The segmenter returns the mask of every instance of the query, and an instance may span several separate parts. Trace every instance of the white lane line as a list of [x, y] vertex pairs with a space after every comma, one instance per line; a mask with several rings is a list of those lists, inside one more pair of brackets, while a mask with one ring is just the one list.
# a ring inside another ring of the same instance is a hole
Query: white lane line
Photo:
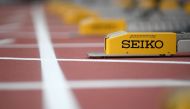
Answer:
[[[54, 45], [53, 43], [53, 47], [58, 48], [90, 48], [94, 47], [95, 48], [104, 47], [104, 44], [102, 43], [62, 43], [64, 44], [59, 43], [55, 43]], [[13, 44], [9, 45], [1, 45], [0, 48], [38, 48], [38, 45], [36, 44]], [[1, 39], [0, 41], [1, 43]]]
[[[107, 63], [136, 63], [151, 64], [182, 64], [186, 65], [184, 64], [190, 65], [190, 62], [186, 61], [159, 61], [143, 60], [125, 60], [127, 59], [123, 60], [119, 60], [103, 59], [56, 59], [57, 61], [62, 62], [96, 62], [100, 63], [98, 62]], [[42, 59], [38, 58], [27, 58], [11, 57], [0, 57], [0, 60], [11, 60], [26, 61], [38, 61]], [[42, 60], [51, 61], [51, 59], [50, 59], [44, 59]]]
[[43, 7], [39, 5], [34, 5], [32, 9], [32, 13], [33, 21], [36, 33], [37, 39], [39, 46], [40, 55], [41, 59], [42, 75], [43, 92], [44, 108], [47, 109], [79, 109], [78, 105], [71, 90], [69, 85], [68, 84], [63, 72], [62, 72], [60, 67], [56, 59], [56, 58], [48, 30], [48, 29], [44, 13]]
[[11, 44], [9, 45], [1, 45], [0, 48], [11, 48], [9, 49], [16, 48], [38, 48], [38, 45], [36, 44]]
[[[70, 31], [60, 32], [53, 32], [52, 30], [51, 34], [54, 35], [62, 35], [60, 36], [56, 36], [57, 38], [61, 38], [63, 36], [64, 39], [64, 36], [68, 36], [69, 37], [70, 36], [71, 37], [80, 35], [75, 32]], [[18, 36], [19, 35], [23, 35], [21, 36], [26, 35], [34, 35], [32, 34], [36, 35], [35, 34], [34, 32], [16, 32]]]
[[2, 82], [4, 83], [0, 83], [0, 90], [41, 90], [42, 89], [42, 85], [41, 82]]
[[23, 61], [40, 61], [42, 59], [38, 58], [26, 58], [12, 57], [0, 57], [0, 60], [10, 60]]
[[[159, 87], [163, 88], [163, 87], [167, 88], [174, 87], [178, 88], [181, 87], [186, 88], [190, 87], [190, 80], [181, 80], [163, 79], [137, 79], [139, 80], [131, 79], [126, 79], [124, 80], [74, 80], [68, 81], [68, 83], [72, 89], [95, 89], [112, 88], [155, 88]], [[43, 89], [43, 86], [41, 82], [2, 82], [4, 83], [0, 83], [0, 90], [39, 90]]]
[[100, 88], [142, 88], [159, 87], [190, 87], [190, 81], [182, 80], [172, 80], [168, 79], [168, 80], [163, 79], [157, 80], [132, 80], [128, 79], [130, 80], [82, 80], [70, 81], [70, 86], [74, 89], [83, 89]]
[[127, 59], [123, 60], [116, 60], [112, 59], [114, 60], [110, 59], [58, 59], [56, 60], [61, 61], [76, 62], [100, 62], [107, 63], [105, 62], [116, 63], [137, 63], [152, 64], [190, 64], [190, 62], [184, 61], [159, 61], [145, 60], [125, 60]]
[[5, 46], [7, 44], [11, 44], [15, 42], [15, 39], [11, 38], [6, 38], [8, 39], [0, 39], [0, 47]]

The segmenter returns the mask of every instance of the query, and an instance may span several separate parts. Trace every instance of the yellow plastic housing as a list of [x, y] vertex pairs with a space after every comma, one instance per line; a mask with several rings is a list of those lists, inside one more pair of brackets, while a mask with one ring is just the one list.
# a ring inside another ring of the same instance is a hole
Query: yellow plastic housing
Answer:
[[79, 33], [82, 35], [106, 35], [106, 34], [118, 31], [121, 31], [126, 29], [126, 24], [124, 20], [122, 19], [116, 19], [100, 18], [88, 18], [90, 19], [86, 19], [81, 22], [80, 21], [79, 28]]
[[98, 15], [97, 13], [84, 7], [83, 6], [69, 3], [51, 3], [47, 5], [47, 9], [52, 13], [61, 18], [62, 21], [66, 24], [77, 24], [82, 20], [89, 17], [97, 17]]
[[157, 0], [140, 0], [139, 3], [139, 8], [144, 9], [151, 9], [156, 8], [156, 4], [157, 6], [156, 1]]
[[105, 54], [110, 55], [128, 55], [126, 54], [135, 55], [167, 55], [176, 54], [176, 33], [168, 32], [129, 32], [119, 31], [121, 32], [117, 32], [109, 34], [107, 36], [105, 39]]
[[190, 1], [184, 4], [184, 9], [187, 14], [190, 14]]
[[87, 10], [86, 9], [82, 9], [78, 8], [79, 9], [71, 9], [67, 11], [63, 14], [62, 18], [64, 22], [64, 23], [69, 24], [79, 24], [79, 22], [86, 18], [94, 18], [98, 17], [98, 14], [96, 12]]
[[59, 2], [51, 2], [47, 4], [47, 8], [53, 11], [58, 11], [56, 10], [62, 11], [60, 10], [63, 6], [65, 8], [69, 6], [73, 6], [71, 4]]
[[130, 8], [133, 8], [134, 6], [134, 0], [119, 0], [115, 1], [118, 6], [122, 8], [128, 8], [126, 9]]
[[160, 10], [165, 11], [175, 10], [179, 8], [180, 6], [179, 5], [179, 1], [177, 0], [162, 0], [159, 7], [160, 7]]
[[166, 103], [165, 102], [166, 105], [164, 109], [190, 109], [190, 102], [189, 104], [190, 100], [190, 90], [188, 89], [189, 90], [185, 90], [177, 92], [176, 92], [171, 96], [170, 97]]

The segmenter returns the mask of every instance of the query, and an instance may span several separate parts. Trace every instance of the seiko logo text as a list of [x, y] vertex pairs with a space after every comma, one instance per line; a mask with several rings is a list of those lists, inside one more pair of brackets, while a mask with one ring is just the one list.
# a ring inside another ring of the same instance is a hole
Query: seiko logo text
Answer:
[[163, 47], [164, 45], [163, 41], [159, 40], [123, 40], [122, 43], [122, 48], [155, 48], [159, 49]]

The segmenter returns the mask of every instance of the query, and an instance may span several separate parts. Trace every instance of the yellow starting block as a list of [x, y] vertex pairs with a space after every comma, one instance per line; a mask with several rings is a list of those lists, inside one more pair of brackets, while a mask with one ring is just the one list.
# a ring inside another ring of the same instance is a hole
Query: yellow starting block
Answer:
[[137, 6], [141, 9], [152, 9], [156, 8], [156, 4], [157, 6], [156, 1], [157, 0], [139, 0], [139, 6]]
[[87, 9], [84, 7], [80, 5], [69, 3], [51, 3], [47, 5], [47, 9], [52, 13], [61, 18], [61, 20], [63, 20], [65, 24], [77, 24], [82, 20], [89, 17], [98, 17], [98, 14], [95, 12], [91, 10]]
[[190, 109], [190, 90], [182, 90], [184, 91], [179, 91], [174, 93], [173, 95], [169, 97], [168, 101], [167, 101], [164, 109]]
[[[190, 36], [189, 32], [188, 34], [182, 33], [184, 34], [178, 34], [170, 32], [131, 32], [119, 31], [121, 32], [117, 32], [109, 34], [108, 34], [106, 38], [105, 37], [104, 53], [88, 53], [89, 57], [95, 58], [110, 57], [132, 57], [155, 56], [170, 56], [176, 54], [177, 50], [181, 52], [189, 52], [190, 50]], [[179, 44], [179, 48], [178, 46]]]
[[184, 4], [184, 9], [187, 14], [190, 14], [190, 1]]
[[115, 1], [116, 3], [119, 7], [128, 9], [133, 8], [135, 4], [134, 1], [135, 0], [117, 0]]
[[64, 13], [63, 12], [62, 18], [64, 22], [64, 23], [69, 24], [79, 24], [79, 22], [86, 18], [94, 18], [98, 17], [98, 14], [96, 12], [87, 10], [88, 9], [83, 9], [77, 8], [79, 9], [71, 9], [69, 10]]
[[159, 6], [162, 11], [165, 11], [176, 10], [180, 7], [179, 2], [178, 0], [161, 0], [160, 5], [161, 6]]
[[108, 35], [105, 40], [105, 52], [107, 55], [111, 55], [130, 54], [139, 54], [143, 55], [160, 54], [175, 54], [176, 52], [176, 34], [174, 33], [136, 33], [118, 32], [117, 33], [113, 33]]
[[90, 19], [86, 19], [80, 22], [79, 27], [79, 33], [82, 35], [105, 35], [112, 32], [124, 30], [126, 29], [126, 24], [124, 20], [122, 19], [114, 19], [98, 18], [88, 18]]

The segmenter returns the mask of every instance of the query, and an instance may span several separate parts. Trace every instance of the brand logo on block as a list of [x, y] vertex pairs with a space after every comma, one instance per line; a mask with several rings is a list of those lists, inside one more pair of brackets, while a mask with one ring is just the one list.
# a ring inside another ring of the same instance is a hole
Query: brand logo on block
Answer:
[[163, 41], [159, 40], [123, 40], [122, 43], [122, 48], [144, 48], [148, 49], [149, 48], [154, 49], [155, 48], [159, 49], [163, 48], [164, 44]]

